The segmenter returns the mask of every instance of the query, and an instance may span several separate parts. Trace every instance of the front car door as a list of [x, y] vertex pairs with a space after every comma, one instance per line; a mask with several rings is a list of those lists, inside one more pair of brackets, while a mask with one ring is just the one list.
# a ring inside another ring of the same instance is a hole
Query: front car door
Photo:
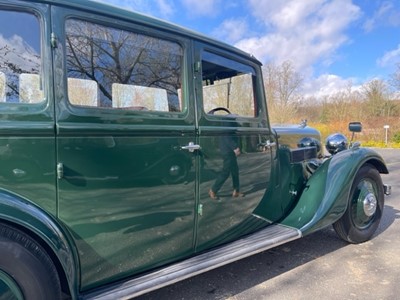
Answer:
[[197, 63], [196, 90], [199, 100], [199, 125], [201, 152], [200, 157], [200, 171], [199, 204], [202, 209], [202, 214], [199, 218], [198, 225], [196, 251], [201, 251], [208, 247], [212, 247], [232, 240], [268, 225], [268, 221], [254, 215], [254, 211], [264, 197], [268, 188], [271, 170], [271, 150], [268, 144], [273, 138], [268, 123], [260, 73], [260, 69], [256, 63], [239, 56], [232, 55], [202, 44], [196, 44], [195, 59]]
[[189, 99], [191, 93], [185, 68], [189, 44], [187, 40], [144, 27], [93, 16], [71, 10], [52, 8], [53, 29], [60, 42], [54, 50], [56, 81], [57, 154], [59, 179], [58, 184], [58, 200], [59, 218], [68, 226], [78, 246], [81, 268], [81, 282], [83, 290], [155, 267], [189, 255], [193, 252], [193, 238], [195, 198], [195, 153], [184, 147], [195, 142], [194, 106]]

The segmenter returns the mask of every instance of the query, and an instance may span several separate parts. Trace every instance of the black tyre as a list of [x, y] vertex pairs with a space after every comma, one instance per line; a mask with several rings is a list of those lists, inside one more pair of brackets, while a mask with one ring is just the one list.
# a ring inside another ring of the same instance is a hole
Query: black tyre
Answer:
[[59, 278], [56, 270], [50, 258], [42, 247], [27, 235], [20, 231], [7, 225], [0, 224], [0, 299], [52, 300], [61, 299], [61, 290]]
[[343, 239], [351, 243], [361, 243], [370, 239], [378, 227], [382, 215], [384, 204], [384, 191], [381, 177], [376, 168], [366, 163], [358, 172], [353, 182], [349, 197], [347, 210], [339, 220], [333, 224], [333, 226], [337, 234]]

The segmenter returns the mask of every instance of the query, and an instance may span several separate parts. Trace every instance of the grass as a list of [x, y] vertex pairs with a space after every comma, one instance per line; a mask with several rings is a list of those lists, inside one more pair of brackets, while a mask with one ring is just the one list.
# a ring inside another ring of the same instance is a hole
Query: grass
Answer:
[[[363, 132], [355, 134], [354, 140], [361, 142], [361, 145], [365, 147], [388, 148], [396, 148], [400, 149], [400, 141], [398, 141], [397, 134], [389, 135], [387, 145], [385, 142], [385, 138], [383, 129], [377, 132], [374, 131], [367, 127], [363, 129]], [[311, 123], [308, 125], [320, 131], [321, 135], [322, 142], [324, 143], [326, 139], [330, 134], [339, 132], [345, 135], [350, 142], [352, 136], [351, 132], [349, 132], [347, 123], [339, 123], [339, 122], [327, 124], [321, 123]]]
[[384, 148], [395, 148], [400, 149], [400, 143], [398, 142], [389, 142], [386, 144], [385, 142], [373, 141], [361, 141], [362, 146], [367, 147]]

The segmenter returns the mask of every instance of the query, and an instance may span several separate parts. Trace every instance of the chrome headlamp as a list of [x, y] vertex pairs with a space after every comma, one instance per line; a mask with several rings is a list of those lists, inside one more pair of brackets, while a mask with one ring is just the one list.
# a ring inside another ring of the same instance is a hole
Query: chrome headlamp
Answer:
[[325, 146], [328, 152], [333, 155], [341, 151], [348, 149], [348, 141], [346, 137], [342, 134], [338, 133], [336, 133], [327, 137]]

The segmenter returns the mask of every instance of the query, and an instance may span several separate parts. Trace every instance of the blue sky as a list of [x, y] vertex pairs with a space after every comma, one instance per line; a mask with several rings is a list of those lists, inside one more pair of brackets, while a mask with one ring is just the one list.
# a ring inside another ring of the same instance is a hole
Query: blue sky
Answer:
[[350, 81], [354, 87], [376, 78], [385, 79], [396, 70], [395, 65], [400, 62], [400, 0], [309, 0], [303, 1], [293, 0], [96, 0], [157, 17], [227, 42], [255, 55], [263, 64], [271, 62], [278, 64], [288, 59], [305, 78], [304, 93], [320, 95], [328, 94], [348, 86]]

